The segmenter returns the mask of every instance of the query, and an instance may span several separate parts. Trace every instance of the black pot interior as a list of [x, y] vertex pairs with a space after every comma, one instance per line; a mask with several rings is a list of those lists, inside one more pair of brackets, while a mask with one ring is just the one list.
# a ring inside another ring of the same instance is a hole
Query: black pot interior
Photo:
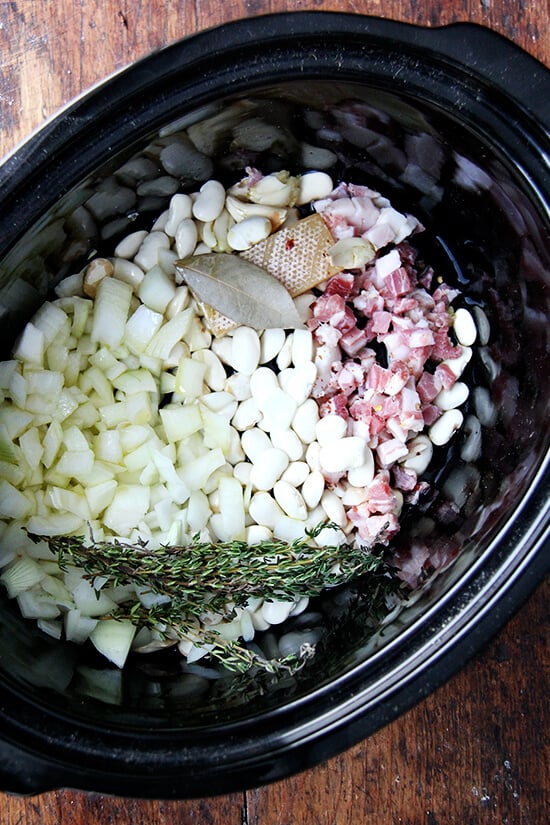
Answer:
[[[431, 525], [427, 540], [434, 554], [443, 553], [458, 557], [434, 578], [428, 566], [419, 598], [382, 630], [370, 624], [350, 596], [357, 590], [336, 591], [318, 600], [310, 622], [324, 629], [317, 656], [297, 676], [269, 683], [217, 675], [204, 667], [185, 668], [175, 652], [133, 657], [123, 672], [107, 665], [90, 649], [51, 640], [21, 618], [2, 592], [0, 623], [0, 664], [4, 688], [25, 704], [25, 724], [32, 728], [38, 707], [75, 723], [119, 732], [231, 730], [237, 722], [259, 718], [276, 730], [279, 709], [316, 695], [322, 703], [347, 694], [346, 682], [363, 687], [381, 678], [391, 685], [397, 669], [415, 649], [415, 639], [437, 638], [451, 619], [466, 612], [487, 580], [509, 566], [511, 576], [529, 549], [529, 521], [539, 519], [548, 494], [548, 479], [540, 475], [549, 441], [548, 424], [550, 223], [544, 198], [549, 182], [536, 144], [545, 136], [529, 115], [486, 81], [430, 56], [420, 64], [414, 50], [399, 44], [400, 56], [386, 43], [382, 52], [351, 46], [338, 78], [306, 58], [301, 77], [296, 55], [282, 49], [280, 62], [295, 64], [287, 79], [277, 79], [277, 58], [263, 74], [235, 84], [230, 95], [210, 78], [195, 82], [194, 96], [184, 89], [167, 104], [154, 88], [145, 89], [138, 112], [131, 100], [125, 113], [109, 124], [102, 115], [78, 166], [74, 145], [61, 145], [38, 197], [56, 201], [40, 215], [16, 199], [19, 239], [7, 252], [0, 267], [2, 357], [7, 357], [16, 333], [61, 277], [80, 268], [87, 257], [112, 251], [117, 239], [138, 228], [148, 228], [167, 203], [167, 198], [142, 193], [143, 177], [133, 175], [132, 166], [162, 173], [161, 150], [177, 141], [192, 141], [197, 151], [197, 173], [175, 170], [185, 192], [212, 175], [229, 184], [241, 177], [245, 166], [296, 173], [320, 164], [337, 180], [368, 184], [388, 196], [397, 208], [417, 215], [427, 229], [413, 241], [443, 280], [459, 286], [468, 305], [482, 306], [490, 322], [490, 340], [477, 351], [464, 380], [484, 388], [494, 407], [494, 418], [484, 426], [482, 458], [467, 465], [459, 456], [460, 436], [439, 454], [429, 478], [438, 494], [407, 516], [397, 550], [404, 558], [420, 518]], [[271, 630], [261, 642], [267, 651], [289, 625]], [[396, 62], [407, 67], [403, 76], [389, 70]], [[177, 88], [179, 74], [174, 70], [170, 88]], [[459, 500], [452, 514], [448, 505]]]

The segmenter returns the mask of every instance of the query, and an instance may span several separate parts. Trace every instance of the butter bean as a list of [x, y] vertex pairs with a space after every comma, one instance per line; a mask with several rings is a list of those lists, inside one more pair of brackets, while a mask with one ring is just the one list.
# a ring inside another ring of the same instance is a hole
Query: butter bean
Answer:
[[317, 376], [317, 369], [314, 363], [310, 362], [304, 362], [292, 370], [288, 377], [286, 384], [285, 391], [295, 400], [297, 404], [301, 404], [309, 398], [311, 392]]
[[233, 466], [233, 475], [240, 481], [243, 486], [250, 484], [250, 474], [253, 466], [250, 462], [246, 461], [240, 461]]
[[262, 461], [262, 457], [268, 450], [272, 448], [272, 444], [268, 435], [263, 431], [258, 428], [244, 431], [241, 438], [241, 444], [245, 454], [253, 464]]
[[[272, 533], [269, 528], [258, 524], [252, 524], [246, 528], [246, 539], [248, 544], [251, 545], [257, 544], [263, 541], [269, 541], [272, 537]], [[267, 629], [266, 627], [261, 629]]]
[[441, 410], [450, 410], [461, 406], [467, 399], [469, 395], [469, 388], [465, 383], [457, 381], [451, 388], [442, 390], [438, 394], [434, 400], [434, 402]]
[[294, 431], [290, 429], [286, 429], [282, 427], [274, 426], [269, 431], [271, 440], [274, 446], [284, 451], [288, 456], [291, 461], [297, 461], [301, 459], [304, 453], [304, 446]]
[[224, 389], [233, 395], [239, 402], [251, 398], [250, 380], [250, 376], [239, 373], [234, 373], [226, 379]]
[[300, 176], [299, 181], [299, 190], [296, 202], [301, 205], [309, 203], [312, 201], [327, 197], [333, 189], [333, 183], [332, 179], [327, 173], [319, 171], [311, 171]]
[[316, 425], [316, 437], [320, 445], [324, 445], [337, 439], [341, 439], [347, 434], [347, 421], [342, 417], [335, 414], [329, 414], [319, 419]]
[[269, 430], [274, 427], [279, 427], [283, 429], [289, 429], [297, 409], [297, 404], [295, 400], [281, 389], [277, 387], [261, 402], [257, 402], [264, 415], [264, 422], [265, 428]]
[[305, 480], [302, 485], [301, 492], [308, 508], [313, 509], [319, 504], [325, 488], [325, 480], [320, 470], [312, 470], [312, 471]]
[[293, 429], [304, 444], [309, 444], [315, 440], [316, 436], [316, 426], [319, 419], [319, 415], [318, 406], [314, 399], [311, 398], [306, 400], [303, 404], [299, 405], [296, 411], [291, 425]]
[[175, 245], [178, 256], [183, 259], [193, 254], [197, 245], [198, 235], [197, 227], [194, 221], [190, 218], [183, 218], [177, 226], [175, 233]]
[[375, 470], [374, 459], [372, 451], [366, 445], [364, 455], [365, 459], [363, 464], [357, 467], [353, 467], [348, 470], [347, 475], [348, 482], [354, 487], [358, 488], [362, 488], [368, 485], [373, 480]]
[[346, 525], [347, 519], [344, 506], [338, 496], [332, 490], [325, 490], [321, 498], [321, 505], [329, 521], [334, 522], [337, 526], [342, 528]]
[[164, 228], [167, 235], [174, 237], [180, 224], [184, 219], [188, 219], [192, 217], [192, 201], [188, 194], [181, 193], [176, 193], [171, 198], [166, 222]]
[[255, 489], [266, 491], [273, 489], [274, 485], [288, 466], [289, 462], [289, 458], [285, 452], [272, 446], [262, 454], [257, 463], [254, 463], [251, 473], [250, 482]]
[[432, 424], [429, 430], [429, 436], [433, 444], [440, 446], [446, 444], [461, 426], [463, 421], [463, 415], [459, 409], [453, 409], [445, 412]]
[[285, 342], [286, 338], [285, 332], [283, 329], [275, 328], [271, 328], [263, 331], [260, 339], [261, 343], [260, 363], [263, 364], [270, 362], [277, 356]]
[[114, 250], [114, 254], [116, 258], [130, 259], [134, 257], [148, 233], [146, 230], [139, 230], [128, 235], [119, 242]]
[[287, 337], [276, 358], [276, 365], [279, 370], [284, 370], [292, 364], [292, 359], [293, 333], [290, 333]]
[[254, 329], [244, 326], [238, 326], [232, 337], [233, 342], [231, 359], [230, 363], [237, 372], [251, 376], [258, 367], [260, 356], [260, 341], [257, 333]]
[[273, 491], [275, 499], [279, 505], [289, 517], [301, 520], [305, 520], [307, 516], [307, 506], [300, 492], [292, 485], [286, 481], [280, 480], [275, 483]]
[[365, 442], [360, 438], [356, 436], [350, 436], [322, 443], [320, 451], [319, 458], [321, 469], [327, 473], [338, 473], [361, 467], [366, 463], [367, 457], [367, 448]]
[[305, 458], [307, 463], [312, 470], [321, 470], [320, 460], [319, 456], [321, 447], [317, 441], [312, 441], [308, 446], [306, 450]]
[[271, 234], [272, 228], [271, 221], [266, 217], [255, 215], [243, 220], [233, 225], [229, 230], [227, 236], [227, 241], [230, 247], [236, 251], [243, 251], [266, 238]]
[[408, 453], [406, 457], [400, 462], [404, 468], [415, 472], [420, 476], [427, 468], [431, 460], [433, 453], [433, 446], [431, 440], [425, 434], [420, 434], [407, 443]]
[[278, 386], [277, 377], [273, 370], [267, 367], [259, 367], [250, 375], [250, 390], [252, 397], [256, 400], [259, 405], [263, 405], [269, 396]]
[[257, 491], [252, 497], [249, 506], [249, 513], [252, 519], [259, 525], [273, 529], [275, 525], [283, 516], [283, 512], [272, 496], [267, 491]]
[[296, 366], [312, 363], [313, 357], [313, 339], [311, 331], [307, 329], [297, 329], [293, 331], [291, 354], [292, 363]]
[[262, 418], [262, 414], [254, 398], [249, 398], [239, 403], [239, 405], [233, 417], [232, 422], [233, 426], [239, 431], [243, 431], [248, 430], [255, 426]]
[[194, 201], [192, 207], [193, 216], [198, 220], [205, 222], [214, 221], [221, 213], [224, 206], [226, 194], [225, 189], [219, 181], [213, 180], [207, 180], [201, 187], [198, 195]]
[[294, 602], [287, 602], [266, 600], [263, 604], [261, 609], [263, 618], [271, 625], [281, 624], [283, 622], [287, 619], [291, 610], [294, 605]]
[[282, 475], [280, 480], [286, 481], [297, 488], [301, 486], [310, 474], [310, 469], [306, 461], [294, 460], [289, 465]]
[[289, 542], [303, 538], [307, 526], [307, 522], [295, 519], [283, 514], [274, 526], [273, 531], [275, 537], [284, 541]]
[[472, 348], [465, 346], [462, 349], [462, 353], [457, 358], [451, 359], [447, 359], [441, 362], [450, 368], [457, 378], [459, 378], [472, 357], [473, 353]]
[[456, 336], [459, 342], [463, 346], [472, 346], [476, 340], [477, 336], [477, 328], [473, 317], [467, 309], [462, 307], [456, 310], [454, 318], [453, 327]]

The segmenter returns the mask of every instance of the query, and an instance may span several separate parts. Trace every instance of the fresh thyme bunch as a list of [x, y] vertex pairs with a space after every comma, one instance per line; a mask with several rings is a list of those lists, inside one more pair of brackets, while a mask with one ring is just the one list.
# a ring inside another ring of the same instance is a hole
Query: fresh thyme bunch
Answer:
[[379, 571], [383, 563], [382, 555], [348, 544], [318, 547], [312, 543], [322, 530], [336, 526], [325, 522], [306, 532], [305, 536], [290, 543], [275, 539], [252, 545], [237, 540], [217, 543], [203, 542], [196, 536], [189, 545], [148, 548], [146, 543], [135, 545], [116, 540], [96, 542], [77, 536], [32, 537], [35, 541], [44, 540], [57, 555], [60, 568], [64, 570], [70, 564], [83, 568], [89, 577], [101, 576], [109, 586], [133, 585], [156, 595], [169, 597], [169, 601], [145, 608], [140, 601], [120, 606], [113, 617], [128, 618], [137, 624], [151, 626], [165, 625], [174, 628], [179, 635], [197, 637], [224, 666], [243, 672], [257, 662], [258, 657], [241, 644], [225, 642], [215, 631], [200, 628], [199, 619], [207, 610], [230, 619], [236, 607], [243, 607], [252, 598], [288, 600], [317, 596], [326, 588], [347, 583], [363, 575]]

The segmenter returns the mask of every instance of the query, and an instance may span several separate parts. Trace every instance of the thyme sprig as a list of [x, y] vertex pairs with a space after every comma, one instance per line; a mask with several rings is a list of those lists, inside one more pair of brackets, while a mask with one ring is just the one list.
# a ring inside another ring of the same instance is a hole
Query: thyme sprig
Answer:
[[128, 585], [170, 599], [147, 607], [138, 599], [120, 605], [112, 615], [116, 618], [128, 618], [136, 624], [157, 628], [164, 625], [175, 630], [179, 638], [198, 639], [195, 643], [208, 648], [211, 654], [228, 668], [242, 672], [256, 665], [270, 672], [280, 667], [293, 670], [301, 666], [308, 655], [270, 663], [240, 642], [227, 642], [213, 629], [201, 626], [200, 619], [207, 611], [231, 619], [236, 607], [243, 607], [252, 598], [291, 600], [319, 595], [324, 589], [347, 583], [364, 575], [378, 571], [383, 563], [382, 555], [354, 545], [316, 546], [313, 542], [324, 529], [336, 527], [331, 523], [324, 522], [307, 531], [305, 536], [290, 542], [274, 539], [251, 545], [239, 540], [215, 543], [202, 541], [196, 535], [190, 544], [181, 546], [165, 545], [155, 549], [143, 542], [136, 545], [117, 540], [96, 542], [81, 536], [30, 536], [37, 541], [46, 541], [57, 557], [62, 571], [72, 564], [82, 568], [90, 578], [101, 577], [107, 585], [114, 587]]

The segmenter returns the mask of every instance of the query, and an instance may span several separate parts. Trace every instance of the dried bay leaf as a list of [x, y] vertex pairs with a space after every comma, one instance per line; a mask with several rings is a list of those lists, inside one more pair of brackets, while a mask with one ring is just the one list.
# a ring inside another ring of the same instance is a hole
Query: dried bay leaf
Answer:
[[191, 256], [176, 263], [176, 277], [186, 282], [198, 300], [208, 305], [236, 323], [246, 325], [256, 329], [277, 328], [294, 329], [303, 327], [303, 322], [298, 313], [291, 296], [283, 284], [265, 270], [251, 262], [229, 253], [214, 252], [201, 255]]

